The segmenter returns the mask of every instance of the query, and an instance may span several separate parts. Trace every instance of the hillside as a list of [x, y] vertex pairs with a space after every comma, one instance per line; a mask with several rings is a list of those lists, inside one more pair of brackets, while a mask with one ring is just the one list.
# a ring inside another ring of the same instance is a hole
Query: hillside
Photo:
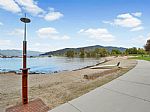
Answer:
[[[22, 51], [20, 50], [0, 50], [0, 55], [7, 56], [22, 56]], [[30, 56], [40, 56], [38, 55], [42, 53], [43, 52], [33, 51], [28, 51], [27, 55]]]
[[79, 52], [80, 50], [80, 49], [84, 48], [85, 51], [92, 51], [96, 49], [97, 48], [104, 48], [108, 50], [109, 51], [111, 51], [113, 49], [117, 49], [123, 52], [124, 50], [125, 52], [126, 48], [120, 47], [104, 46], [96, 45], [95, 46], [91, 46], [76, 48], [67, 48], [54, 51], [43, 53], [45, 54], [41, 54], [41, 56], [54, 55], [62, 55], [67, 52], [67, 51], [72, 50], [76, 52]]

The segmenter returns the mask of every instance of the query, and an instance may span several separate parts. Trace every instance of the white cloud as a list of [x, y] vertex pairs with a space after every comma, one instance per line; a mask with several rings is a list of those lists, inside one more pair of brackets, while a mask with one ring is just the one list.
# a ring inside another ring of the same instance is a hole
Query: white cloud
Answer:
[[70, 37], [66, 35], [65, 35], [61, 37], [62, 40], [66, 40], [70, 39]]
[[56, 40], [66, 40], [70, 39], [70, 37], [66, 35], [61, 36], [58, 31], [54, 28], [50, 27], [46, 27], [48, 28], [41, 28], [37, 31], [37, 35], [41, 38], [48, 38]]
[[107, 29], [103, 28], [98, 28], [96, 29], [90, 28], [86, 30], [85, 29], [81, 29], [78, 33], [84, 34], [85, 35], [93, 39], [97, 39], [101, 41], [110, 42], [115, 41], [115, 37], [111, 34], [109, 33]]
[[114, 23], [110, 21], [101, 21], [106, 24], [114, 25]]
[[66, 40], [70, 39], [70, 37], [66, 35], [60, 36], [62, 35], [50, 35], [48, 36], [50, 39], [57, 40]]
[[[34, 15], [37, 15], [45, 13], [43, 12], [45, 11], [36, 4], [38, 3], [33, 0], [0, 0], [0, 8], [1, 8], [14, 13], [18, 13], [21, 12], [21, 8], [30, 13]], [[22, 7], [19, 7], [20, 6]]]
[[0, 46], [2, 47], [11, 45], [11, 41], [9, 40], [4, 40], [0, 39]]
[[137, 17], [141, 17], [142, 15], [142, 13], [140, 12], [136, 12], [131, 14]]
[[[59, 12], [51, 11], [45, 15], [44, 19], [48, 21], [52, 21], [60, 19], [62, 16], [63, 18], [63, 14]], [[54, 10], [54, 9], [53, 8], [53, 10]]]
[[9, 35], [16, 36], [23, 36], [24, 30], [22, 29], [17, 28], [12, 31], [13, 32], [8, 33]]
[[57, 20], [64, 16], [61, 12], [57, 11], [56, 12], [54, 8], [49, 8], [48, 11], [45, 11], [45, 10], [38, 6], [38, 2], [36, 2], [33, 0], [0, 0], [0, 8], [1, 8], [8, 11], [15, 13], [19, 13], [22, 12], [23, 9], [24, 11], [30, 13], [32, 15], [36, 16], [41, 17], [48, 21], [52, 21]]
[[136, 27], [130, 30], [131, 31], [137, 31], [145, 29], [141, 26], [137, 27]]
[[[132, 17], [133, 13], [132, 12], [132, 16], [130, 13], [124, 13], [126, 14], [121, 14], [117, 16], [117, 18], [112, 21], [103, 21], [103, 23], [114, 25], [117, 25], [118, 26], [131, 28], [138, 27], [142, 24], [142, 21], [139, 19], [133, 16]], [[136, 14], [135, 12], [134, 15], [139, 15], [139, 13]]]
[[140, 12], [136, 12], [134, 13], [133, 13], [129, 14], [131, 13], [126, 13], [118, 15], [113, 21], [103, 21], [103, 23], [113, 25], [124, 27], [129, 28], [133, 28], [129, 31], [138, 31], [144, 29], [143, 25], [142, 27], [141, 24], [142, 26], [142, 21], [138, 18], [136, 17], [141, 17], [142, 13]]
[[4, 9], [13, 13], [17, 13], [22, 11], [21, 10], [19, 6], [18, 6], [14, 0], [0, 0], [0, 8]]
[[14, 0], [20, 5], [21, 5], [24, 10], [34, 15], [37, 15], [45, 13], [43, 12], [45, 11], [36, 4], [38, 3], [33, 0]]
[[122, 14], [118, 15], [116, 19], [114, 20], [114, 24], [119, 26], [133, 28], [133, 27], [137, 27], [141, 25], [142, 24], [141, 20], [137, 18], [132, 16], [131, 14], [127, 13], [126, 14]]
[[46, 27], [48, 28], [40, 28], [37, 32], [38, 36], [43, 38], [47, 38], [48, 36], [52, 36], [59, 33], [57, 31], [56, 29], [51, 27]]
[[128, 13], [123, 13], [125, 14], [121, 14], [116, 17], [119, 18], [124, 18], [122, 19], [129, 18], [133, 18], [131, 17], [133, 16]]
[[79, 33], [83, 33], [84, 31], [84, 29], [81, 29], [77, 32]]
[[0, 21], [0, 26], [3, 25], [2, 21], [1, 23]]

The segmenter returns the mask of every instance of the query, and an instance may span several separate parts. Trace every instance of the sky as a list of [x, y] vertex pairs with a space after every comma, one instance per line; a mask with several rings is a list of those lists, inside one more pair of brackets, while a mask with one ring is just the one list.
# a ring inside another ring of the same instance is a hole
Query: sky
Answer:
[[30, 50], [46, 52], [66, 48], [74, 48], [88, 46], [97, 45], [108, 46], [127, 47], [125, 48], [134, 47], [143, 47], [147, 39], [150, 39], [150, 23], [149, 21], [150, 17], [149, 13], [150, 9], [150, 0], [0, 0], [0, 49], [22, 49], [22, 45], [24, 29], [24, 24], [20, 20], [21, 17], [24, 17], [24, 13], [26, 13], [27, 17], [31, 19], [31, 23], [27, 23], [27, 31], [28, 49]]

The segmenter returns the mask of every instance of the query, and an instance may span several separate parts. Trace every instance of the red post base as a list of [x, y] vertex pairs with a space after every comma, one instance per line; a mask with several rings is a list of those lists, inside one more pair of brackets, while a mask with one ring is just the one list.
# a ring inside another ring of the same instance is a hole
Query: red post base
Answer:
[[22, 100], [23, 104], [27, 104], [28, 102], [28, 68], [21, 69], [22, 71]]

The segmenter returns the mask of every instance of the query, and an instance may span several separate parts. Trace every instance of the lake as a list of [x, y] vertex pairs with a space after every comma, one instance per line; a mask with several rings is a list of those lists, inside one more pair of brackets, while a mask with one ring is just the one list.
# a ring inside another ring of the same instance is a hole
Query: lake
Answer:
[[[57, 71], [58, 72], [68, 70], [66, 71], [70, 70], [69, 71], [81, 68], [92, 65], [94, 65], [101, 62], [101, 60], [100, 59], [86, 58], [75, 58], [59, 57], [46, 57], [42, 58], [28, 58], [27, 61], [27, 65], [29, 69], [30, 67], [30, 72], [45, 73], [52, 73]], [[2, 72], [15, 71], [20, 72], [20, 68], [22, 68], [22, 58], [0, 58], [0, 72]]]

